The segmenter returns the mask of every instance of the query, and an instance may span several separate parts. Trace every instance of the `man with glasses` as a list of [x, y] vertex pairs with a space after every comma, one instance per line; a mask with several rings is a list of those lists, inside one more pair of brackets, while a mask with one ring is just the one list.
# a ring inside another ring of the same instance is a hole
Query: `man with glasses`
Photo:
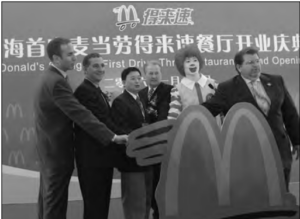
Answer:
[[[289, 183], [292, 161], [292, 154], [296, 154], [296, 159], [299, 158], [299, 118], [296, 107], [284, 83], [282, 76], [278, 75], [272, 75], [261, 72], [261, 65], [257, 48], [247, 47], [237, 53], [234, 59], [235, 65], [238, 75], [229, 80], [219, 84], [216, 94], [209, 100], [202, 104], [209, 109], [214, 116], [222, 112], [226, 115], [226, 114], [231, 107], [237, 103], [242, 102], [247, 102], [253, 104], [265, 117], [270, 126], [276, 141], [282, 160], [287, 191]], [[291, 152], [290, 142], [292, 143], [293, 148]]]

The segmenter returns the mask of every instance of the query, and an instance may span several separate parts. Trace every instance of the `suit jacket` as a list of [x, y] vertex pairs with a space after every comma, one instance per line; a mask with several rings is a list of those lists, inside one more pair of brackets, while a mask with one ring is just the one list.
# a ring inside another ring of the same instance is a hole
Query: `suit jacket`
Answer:
[[50, 66], [49, 69], [44, 72], [38, 85], [34, 101], [35, 121], [37, 140], [37, 150], [41, 161], [41, 165], [45, 167], [53, 167], [74, 166], [74, 141], [73, 122], [81, 127], [98, 141], [101, 145], [109, 145], [114, 135], [115, 134], [111, 131], [102, 123], [88, 110], [78, 102], [78, 101], [74, 96], [71, 87], [61, 73], [54, 67]]
[[149, 116], [149, 122], [152, 123], [159, 121], [161, 121], [167, 119], [168, 113], [170, 106], [171, 96], [170, 94], [173, 87], [172, 85], [169, 85], [161, 82], [157, 87], [150, 99], [149, 101], [148, 96], [149, 89], [150, 88], [146, 87], [139, 92], [140, 97], [146, 104], [146, 108], [152, 107], [154, 105], [150, 102], [155, 100], [156, 106], [153, 107], [156, 112], [157, 112], [157, 116], [154, 115], [150, 113], [148, 116]]
[[[290, 148], [290, 139], [293, 145], [299, 145], [299, 116], [295, 106], [291, 97], [284, 84], [283, 78], [278, 75], [271, 75], [262, 73], [260, 77], [261, 82], [265, 90], [271, 101], [271, 104], [268, 116], [265, 116], [270, 126], [276, 140], [283, 163], [284, 167], [290, 168], [292, 161], [292, 156]], [[209, 109], [214, 116], [222, 112], [226, 114], [229, 109], [235, 104], [241, 102], [247, 102], [253, 104], [256, 108], [262, 112], [243, 78], [239, 75], [229, 80], [219, 84], [216, 94], [209, 100], [202, 104]]]
[[[146, 118], [144, 119], [140, 108], [137, 102], [130, 93], [129, 94], [125, 89], [124, 92], [116, 98], [114, 100], [112, 104], [112, 110], [111, 114], [115, 124], [123, 130], [120, 134], [129, 134], [133, 131], [143, 126], [143, 123], [148, 122], [148, 118], [146, 112], [145, 114]], [[143, 171], [147, 169], [147, 167], [141, 167], [137, 165], [135, 158], [130, 158], [126, 155], [125, 146], [122, 154], [123, 158], [123, 162], [127, 163], [123, 167], [119, 168], [120, 171], [129, 172], [138, 172]], [[141, 100], [145, 109], [145, 104], [141, 98]]]
[[[119, 145], [112, 143], [108, 146], [104, 145], [100, 143], [88, 133], [78, 125], [75, 125], [75, 148], [76, 162], [78, 167], [111, 167], [118, 166], [118, 150], [121, 150], [120, 147], [124, 147], [124, 145]], [[74, 93], [74, 96], [78, 99], [80, 103], [93, 113], [99, 121], [103, 123], [111, 130], [115, 132], [121, 132], [118, 127], [117, 128], [111, 119], [110, 112], [111, 108], [107, 99], [106, 95], [102, 92], [100, 88], [95, 87], [91, 82], [85, 79], [77, 88]]]

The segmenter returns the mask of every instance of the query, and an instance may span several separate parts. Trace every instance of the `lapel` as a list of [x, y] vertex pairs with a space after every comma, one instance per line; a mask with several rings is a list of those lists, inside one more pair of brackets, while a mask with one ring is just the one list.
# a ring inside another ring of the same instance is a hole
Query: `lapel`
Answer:
[[[151, 98], [152, 100], [154, 96], [159, 93], [159, 92], [163, 85], [162, 81], [157, 87], [153, 94], [152, 94]], [[157, 95], [158, 97], [161, 95]]]
[[102, 105], [106, 105], [107, 108], [110, 109], [110, 106], [107, 100], [105, 95], [100, 88], [94, 87], [96, 86], [89, 81], [90, 80], [84, 79], [84, 84], [90, 88], [93, 92], [96, 97], [97, 95], [98, 100], [102, 103], [104, 104]]
[[147, 102], [148, 100], [148, 87], [143, 88], [139, 93], [140, 97], [141, 98], [145, 101]]
[[106, 95], [107, 94], [103, 93], [103, 91], [99, 89], [99, 91], [100, 91], [102, 95], [102, 100], [103, 98], [108, 108], [110, 109], [110, 105]]
[[[144, 118], [141, 111], [140, 107], [138, 103], [133, 97], [130, 93], [128, 93], [126, 89], [124, 89], [124, 93], [123, 91], [125, 97], [128, 101], [128, 103], [131, 109], [132, 107], [135, 112], [136, 112], [135, 115], [138, 114], [141, 122], [145, 121], [144, 120]], [[143, 105], [144, 111], [145, 116], [146, 116], [145, 107], [144, 101], [140, 98], [141, 101]], [[146, 121], [146, 118], [145, 119]]]
[[[162, 96], [160, 95], [159, 94], [160, 91], [163, 87], [163, 83], [161, 82], [157, 87], [153, 93], [149, 101], [151, 101], [155, 96], [157, 93], [157, 98], [160, 98]], [[147, 86], [147, 98], [148, 96], [149, 89]]]
[[275, 95], [273, 87], [272, 89], [272, 84], [270, 78], [265, 75], [266, 74], [261, 74], [260, 78], [261, 82], [261, 83], [263, 86], [271, 102], [270, 109], [272, 108], [272, 103], [274, 99], [275, 101], [276, 96]]

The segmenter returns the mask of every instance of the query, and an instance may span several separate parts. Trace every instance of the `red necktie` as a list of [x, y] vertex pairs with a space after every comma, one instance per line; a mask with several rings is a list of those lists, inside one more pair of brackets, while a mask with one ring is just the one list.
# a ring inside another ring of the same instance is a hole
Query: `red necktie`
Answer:
[[202, 94], [201, 90], [200, 85], [197, 81], [195, 84], [195, 86], [197, 93], [199, 103], [200, 105], [203, 101]]

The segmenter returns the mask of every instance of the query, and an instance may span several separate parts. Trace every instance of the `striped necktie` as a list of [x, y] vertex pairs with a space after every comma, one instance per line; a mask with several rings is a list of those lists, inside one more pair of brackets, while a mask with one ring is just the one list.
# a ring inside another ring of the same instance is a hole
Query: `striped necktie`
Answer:
[[154, 89], [153, 88], [149, 88], [148, 97], [149, 102], [154, 92]]
[[143, 105], [138, 95], [136, 98], [136, 100], [139, 106], [144, 119], [145, 121], [145, 114]]
[[202, 92], [201, 91], [200, 84], [197, 82], [195, 82], [195, 86], [198, 98], [199, 103], [200, 105], [203, 101]]
[[265, 115], [269, 115], [268, 114], [270, 108], [271, 102], [269, 98], [265, 92], [263, 91], [261, 85], [259, 89], [258, 85], [259, 81], [252, 81], [251, 83], [250, 81], [252, 93], [258, 105]]

